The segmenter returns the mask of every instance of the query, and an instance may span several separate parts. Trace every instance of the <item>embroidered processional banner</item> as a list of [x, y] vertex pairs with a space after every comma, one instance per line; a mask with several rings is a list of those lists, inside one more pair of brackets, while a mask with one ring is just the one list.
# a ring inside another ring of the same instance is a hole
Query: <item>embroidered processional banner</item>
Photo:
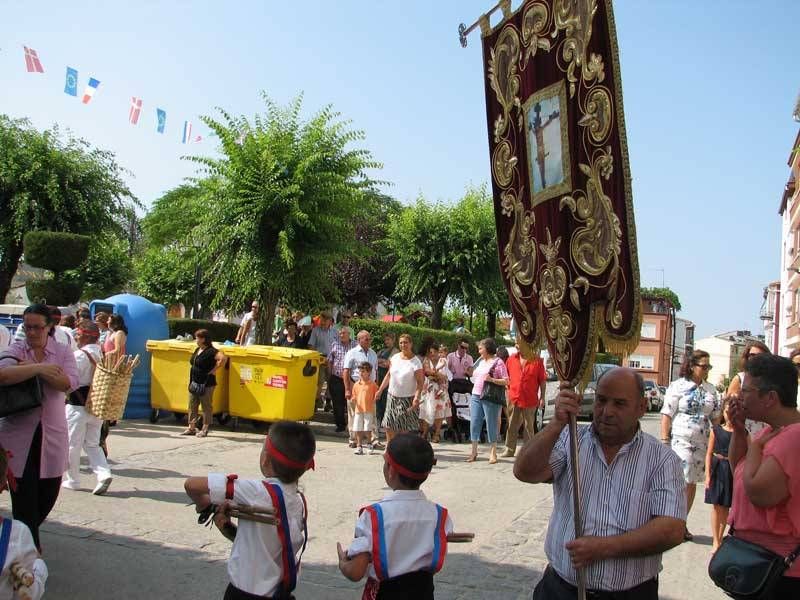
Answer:
[[588, 379], [600, 338], [608, 352], [629, 353], [638, 345], [641, 317], [638, 261], [617, 44], [611, 0], [528, 0], [512, 13], [509, 2], [501, 2], [505, 19], [492, 29], [487, 15], [481, 18], [492, 182], [501, 269], [524, 352], [540, 348], [545, 339], [559, 377], [574, 386]]

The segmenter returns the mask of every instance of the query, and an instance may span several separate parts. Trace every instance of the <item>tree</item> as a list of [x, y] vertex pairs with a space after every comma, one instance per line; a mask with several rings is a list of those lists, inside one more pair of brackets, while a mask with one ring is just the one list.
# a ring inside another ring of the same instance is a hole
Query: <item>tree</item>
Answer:
[[27, 296], [37, 302], [64, 305], [75, 303], [80, 299], [83, 283], [80, 279], [67, 281], [64, 276], [65, 272], [82, 266], [88, 256], [90, 240], [89, 236], [59, 232], [43, 231], [33, 231], [26, 234], [23, 239], [24, 251], [27, 262], [33, 266], [49, 270], [53, 273], [53, 278], [30, 280], [26, 283]]
[[680, 301], [676, 293], [669, 288], [665, 287], [661, 288], [657, 287], [651, 288], [641, 288], [640, 293], [642, 297], [646, 297], [660, 299], [669, 301], [672, 305], [676, 312], [681, 310], [681, 306]]
[[92, 237], [85, 269], [81, 272], [71, 272], [66, 275], [81, 277], [83, 284], [83, 292], [81, 298], [85, 300], [89, 300], [108, 297], [127, 289], [133, 277], [134, 271], [129, 245], [129, 240], [111, 231], [106, 231]]
[[367, 312], [376, 303], [389, 300], [393, 295], [394, 283], [387, 275], [391, 271], [394, 261], [385, 241], [388, 224], [400, 214], [402, 206], [399, 202], [386, 195], [378, 193], [369, 193], [366, 197], [366, 209], [355, 223], [355, 242], [360, 250], [337, 263], [334, 270], [334, 283], [345, 305], [362, 314]]
[[6, 296], [23, 251], [22, 238], [27, 231], [43, 230], [93, 235], [100, 231], [113, 230], [121, 233], [126, 231], [129, 217], [138, 203], [122, 179], [122, 170], [112, 153], [91, 148], [88, 142], [71, 136], [62, 136], [57, 127], [41, 132], [34, 129], [26, 119], [16, 120], [0, 114], [0, 214], [4, 215], [0, 223], [0, 300]]
[[336, 291], [333, 282], [334, 264], [358, 249], [354, 241], [353, 224], [365, 206], [365, 194], [373, 190], [375, 182], [368, 177], [367, 170], [380, 167], [366, 150], [351, 146], [365, 138], [328, 105], [307, 121], [300, 120], [302, 98], [298, 97], [286, 107], [280, 107], [262, 93], [267, 110], [250, 121], [218, 109], [221, 118], [202, 117], [203, 122], [218, 136], [221, 157], [187, 157], [199, 165], [206, 177], [199, 181], [206, 200], [198, 236], [206, 243], [201, 252], [205, 280], [213, 291], [213, 306], [244, 305], [247, 300], [258, 299], [262, 308], [258, 320], [257, 343], [267, 343], [271, 340], [275, 307], [280, 299], [293, 304], [320, 305]]

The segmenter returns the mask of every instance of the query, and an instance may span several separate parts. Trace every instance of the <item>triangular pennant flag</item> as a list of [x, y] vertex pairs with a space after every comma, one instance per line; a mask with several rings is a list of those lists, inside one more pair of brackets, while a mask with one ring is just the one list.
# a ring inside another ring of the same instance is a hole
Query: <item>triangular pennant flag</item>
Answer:
[[88, 104], [91, 100], [96, 90], [100, 86], [100, 81], [94, 78], [90, 78], [84, 93], [82, 101], [84, 104]]

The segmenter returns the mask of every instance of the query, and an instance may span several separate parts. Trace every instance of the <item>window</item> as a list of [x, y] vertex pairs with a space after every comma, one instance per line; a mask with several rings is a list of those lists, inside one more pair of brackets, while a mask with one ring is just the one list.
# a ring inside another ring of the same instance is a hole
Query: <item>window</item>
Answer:
[[652, 370], [654, 367], [654, 357], [649, 355], [634, 355], [629, 355], [628, 362], [628, 367], [636, 369], [647, 369]]
[[643, 322], [641, 326], [641, 338], [647, 338], [656, 339], [656, 323], [647, 323]]

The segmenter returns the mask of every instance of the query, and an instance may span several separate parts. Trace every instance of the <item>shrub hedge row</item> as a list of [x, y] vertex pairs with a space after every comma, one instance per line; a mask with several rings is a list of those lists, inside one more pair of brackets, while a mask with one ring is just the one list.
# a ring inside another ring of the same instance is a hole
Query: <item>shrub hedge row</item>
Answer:
[[197, 319], [175, 318], [168, 318], [169, 336], [172, 340], [179, 335], [183, 335], [188, 334], [192, 335], [199, 329], [207, 329], [213, 341], [222, 343], [227, 340], [234, 341], [239, 328], [239, 326], [233, 323]]

